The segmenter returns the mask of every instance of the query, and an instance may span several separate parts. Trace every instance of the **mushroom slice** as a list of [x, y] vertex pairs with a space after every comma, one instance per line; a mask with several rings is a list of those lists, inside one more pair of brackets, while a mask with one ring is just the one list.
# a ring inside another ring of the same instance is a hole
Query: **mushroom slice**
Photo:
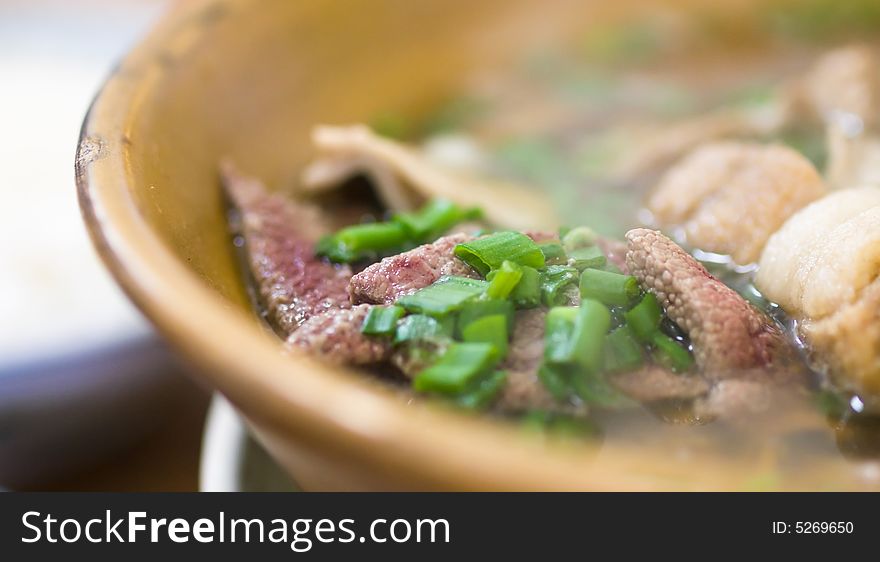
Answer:
[[735, 262], [745, 265], [757, 261], [768, 238], [796, 211], [825, 193], [823, 181], [811, 163], [795, 151], [780, 145], [726, 142], [710, 144], [695, 151], [666, 173], [646, 203], [658, 226], [668, 231], [677, 232], [689, 245], [711, 252], [731, 256]]
[[444, 198], [464, 207], [480, 207], [489, 221], [495, 225], [522, 230], [533, 228], [554, 228], [559, 222], [547, 198], [540, 193], [513, 184], [477, 177], [460, 170], [440, 166], [432, 162], [418, 150], [376, 135], [365, 126], [358, 125], [345, 127], [319, 126], [313, 132], [313, 142], [322, 155], [319, 160], [304, 172], [304, 182], [314, 190], [357, 173], [367, 173], [375, 180], [383, 198], [390, 207], [403, 210], [410, 209], [431, 198]]

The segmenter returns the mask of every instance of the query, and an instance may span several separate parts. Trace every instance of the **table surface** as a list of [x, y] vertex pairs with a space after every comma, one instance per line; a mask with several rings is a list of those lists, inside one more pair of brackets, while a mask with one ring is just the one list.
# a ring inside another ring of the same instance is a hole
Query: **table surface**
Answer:
[[[44, 215], [47, 204], [63, 207], [63, 224], [55, 224], [47, 244], [57, 245], [64, 241], [64, 250], [47, 253], [54, 258], [34, 265], [20, 263], [19, 256], [0, 253], [7, 285], [29, 274], [30, 269], [38, 267], [40, 280], [52, 273], [64, 279], [72, 292], [85, 290], [71, 281], [93, 278], [84, 274], [94, 270], [102, 273], [87, 238], [76, 205], [71, 165], [79, 126], [92, 96], [116, 61], [150, 27], [169, 2], [165, 0], [0, 0], [0, 45], [0, 65], [9, 81], [0, 96], [10, 144], [0, 155], [0, 177], [7, 197], [13, 188], [21, 201], [20, 222]], [[156, 430], [96, 466], [38, 486], [42, 490], [125, 491], [198, 490], [198, 467], [202, 430], [208, 401], [207, 393], [201, 391], [185, 396], [167, 409], [167, 418]], [[107, 276], [103, 274], [100, 289], [88, 288], [105, 304], [112, 299], [116, 304], [104, 315], [90, 314], [91, 326], [74, 325], [74, 315], [61, 316], [54, 324], [71, 327], [62, 335], [77, 334], [77, 338], [68, 338], [74, 344], [85, 346], [86, 335], [134, 331], [133, 325], [148, 329]], [[58, 349], [60, 336], [45, 333], [45, 322], [33, 337], [19, 326], [20, 322], [10, 322], [0, 349], [0, 363], [11, 354], [10, 348]], [[7, 317], [26, 318], [38, 305], [21, 290], [27, 281], [3, 292], [7, 297], [2, 306]], [[0, 228], [9, 228], [21, 228], [15, 221]], [[62, 253], [67, 261], [56, 259]], [[59, 297], [71, 301], [66, 293]]]
[[197, 491], [200, 453], [204, 422], [209, 400], [208, 393], [200, 389], [194, 389], [192, 395], [177, 401], [166, 422], [144, 438], [98, 464], [50, 482], [41, 484], [38, 489], [45, 491], [100, 491], [123, 492], [170, 491]]

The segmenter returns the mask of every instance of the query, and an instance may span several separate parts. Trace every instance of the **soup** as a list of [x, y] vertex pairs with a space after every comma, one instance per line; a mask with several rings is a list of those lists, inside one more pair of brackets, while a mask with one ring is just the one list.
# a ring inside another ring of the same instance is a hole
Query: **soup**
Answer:
[[[709, 450], [759, 466], [748, 487], [773, 488], [793, 474], [846, 464], [866, 486], [878, 486], [880, 346], [874, 237], [880, 236], [880, 164], [874, 119], [880, 104], [880, 61], [872, 45], [834, 45], [774, 34], [738, 45], [707, 38], [707, 22], [662, 22], [595, 33], [569, 52], [535, 52], [513, 67], [476, 76], [432, 114], [415, 120], [387, 110], [367, 126], [317, 127], [313, 134], [318, 157], [304, 172], [300, 198], [271, 194], [228, 161], [222, 167], [225, 189], [232, 205], [231, 222], [261, 313], [291, 349], [312, 353], [334, 363], [357, 366], [398, 389], [463, 410], [501, 417], [548, 435], [618, 443], [685, 457]], [[824, 39], [834, 27], [810, 33]]]

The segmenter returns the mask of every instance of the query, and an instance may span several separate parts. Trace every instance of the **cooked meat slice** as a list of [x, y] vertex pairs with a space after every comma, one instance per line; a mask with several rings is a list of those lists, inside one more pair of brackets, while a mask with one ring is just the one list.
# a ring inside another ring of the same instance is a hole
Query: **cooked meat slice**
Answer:
[[625, 273], [628, 273], [626, 262], [627, 245], [623, 242], [612, 238], [597, 237], [597, 245], [606, 257], [609, 263], [613, 265]]
[[704, 397], [697, 400], [694, 405], [694, 412], [700, 418], [721, 418], [728, 420], [741, 421], [747, 416], [768, 412], [774, 404], [775, 387], [764, 382], [753, 380], [730, 379], [721, 381], [712, 388], [711, 392]]
[[795, 151], [783, 146], [728, 142], [711, 144], [696, 150], [667, 172], [649, 198], [647, 204], [659, 226], [665, 230], [679, 232], [688, 244], [706, 251], [732, 256], [737, 263], [746, 264], [757, 261], [768, 238], [796, 211], [824, 194], [826, 186], [811, 163]]
[[[543, 345], [546, 313], [544, 309], [517, 310], [508, 355], [498, 368], [507, 371], [507, 381], [494, 405], [495, 411], [516, 413], [535, 409], [567, 413], [573, 415], [581, 415], [586, 413], [586, 406], [581, 402], [560, 403], [553, 398], [538, 378], [537, 374], [543, 359]], [[407, 376], [412, 377], [430, 364], [430, 359], [439, 352], [443, 353], [443, 342], [398, 347], [392, 353], [391, 362]]]
[[[453, 255], [456, 245], [475, 239], [472, 234], [460, 232], [442, 237], [432, 243], [426, 244], [394, 256], [387, 257], [365, 269], [352, 277], [349, 289], [352, 303], [391, 304], [403, 296], [410, 294], [433, 283], [445, 275], [479, 278], [479, 273]], [[525, 233], [538, 243], [558, 239], [556, 235], [542, 231], [531, 231]]]
[[628, 397], [640, 402], [647, 403], [668, 400], [690, 400], [709, 393], [710, 386], [706, 380], [700, 376], [676, 374], [658, 365], [649, 365], [635, 371], [609, 376], [609, 382]]
[[314, 242], [328, 230], [320, 213], [314, 208], [291, 200], [279, 194], [271, 193], [257, 180], [243, 175], [229, 162], [221, 165], [223, 185], [238, 214], [232, 225], [232, 230], [243, 237], [251, 270], [270, 320], [286, 337], [311, 317], [332, 308], [349, 308], [348, 286], [352, 271], [346, 266], [332, 265], [314, 255]]
[[435, 362], [437, 358], [443, 355], [451, 342], [447, 340], [438, 339], [440, 340], [417, 341], [400, 344], [393, 349], [390, 359], [391, 363], [402, 373], [411, 378], [421, 371], [429, 367]]
[[741, 296], [708, 273], [704, 267], [685, 251], [659, 232], [646, 229], [634, 229], [627, 233], [628, 246], [627, 263], [630, 273], [638, 279], [643, 288], [656, 294], [668, 316], [688, 334], [693, 344], [696, 362], [703, 372], [716, 378], [735, 375], [737, 370], [769, 366], [789, 352], [780, 331], [770, 320], [747, 303]]
[[364, 304], [348, 309], [333, 309], [310, 317], [289, 337], [287, 344], [292, 348], [298, 348], [320, 357], [324, 360], [337, 364], [360, 365], [376, 364], [387, 360], [391, 353], [391, 343], [389, 338], [367, 336], [361, 333], [362, 324], [372, 306]]
[[388, 257], [366, 268], [351, 278], [349, 290], [353, 303], [391, 304], [403, 296], [410, 294], [435, 282], [442, 276], [451, 275], [478, 278], [478, 273], [453, 255], [455, 246], [473, 239], [472, 235], [459, 233], [443, 237], [433, 242], [394, 256]]
[[343, 127], [319, 126], [313, 132], [313, 142], [321, 154], [320, 158], [303, 176], [307, 186], [323, 186], [344, 179], [345, 175], [367, 172], [375, 182], [385, 201], [394, 208], [411, 208], [429, 199], [444, 198], [464, 207], [482, 207], [489, 222], [500, 227], [520, 229], [554, 227], [558, 219], [547, 198], [538, 192], [515, 185], [473, 176], [462, 171], [440, 166], [428, 159], [418, 150], [376, 135], [364, 125]]
[[507, 383], [498, 400], [497, 408], [503, 411], [521, 412], [533, 409], [562, 412], [573, 414], [586, 414], [586, 407], [580, 402], [561, 403], [550, 394], [539, 379], [537, 374], [543, 360], [546, 309], [531, 309], [517, 311], [508, 355], [499, 367], [508, 373]]

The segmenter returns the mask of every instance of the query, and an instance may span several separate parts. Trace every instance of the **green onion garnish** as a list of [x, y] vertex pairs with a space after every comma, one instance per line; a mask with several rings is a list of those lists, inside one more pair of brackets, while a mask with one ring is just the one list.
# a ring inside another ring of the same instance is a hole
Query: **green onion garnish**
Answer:
[[580, 226], [568, 230], [561, 238], [563, 248], [569, 253], [577, 249], [594, 245], [598, 237], [595, 231], [588, 227], [584, 226]]
[[667, 336], [661, 332], [657, 331], [652, 338], [652, 342], [654, 346], [654, 351], [653, 356], [657, 362], [675, 372], [680, 373], [688, 371], [694, 363], [694, 359], [689, 350], [684, 347], [678, 342]]
[[496, 314], [483, 317], [472, 321], [462, 330], [462, 339], [466, 342], [471, 342], [488, 343], [494, 345], [501, 357], [506, 357], [508, 348], [508, 320], [506, 316], [501, 314]]
[[541, 294], [543, 303], [549, 307], [565, 304], [564, 293], [562, 289], [569, 285], [576, 283], [578, 279], [578, 271], [572, 267], [556, 265], [550, 265], [540, 273], [541, 277]]
[[630, 401], [608, 384], [608, 383], [599, 373], [579, 372], [574, 374], [571, 380], [572, 387], [577, 395], [587, 403], [607, 407], [618, 407], [630, 404]]
[[567, 364], [573, 362], [574, 358], [573, 336], [575, 324], [578, 314], [578, 309], [573, 307], [555, 307], [548, 311], [545, 321], [545, 342], [544, 355], [546, 362], [553, 364]]
[[618, 274], [595, 269], [585, 269], [581, 276], [580, 285], [581, 297], [597, 300], [605, 304], [615, 306], [626, 306], [638, 297], [640, 290], [636, 277]]
[[452, 321], [450, 317], [438, 319], [419, 314], [407, 316], [400, 321], [394, 335], [394, 343], [398, 344], [411, 341], [440, 340], [451, 338], [453, 330]]
[[492, 372], [486, 376], [481, 377], [471, 384], [471, 387], [455, 399], [455, 403], [464, 408], [475, 410], [481, 410], [488, 406], [493, 400], [504, 386], [507, 378], [507, 372], [500, 370]]
[[316, 253], [329, 258], [334, 261], [352, 261], [371, 254], [393, 250], [400, 248], [407, 242], [408, 236], [402, 225], [394, 222], [379, 222], [354, 225], [345, 228], [328, 237], [323, 238], [316, 247]]
[[394, 220], [402, 225], [412, 239], [421, 240], [441, 234], [462, 220], [471, 220], [479, 217], [481, 213], [478, 209], [463, 210], [448, 200], [436, 198], [417, 211], [410, 213], [402, 213], [395, 215]]
[[533, 308], [539, 306], [541, 301], [541, 277], [539, 272], [534, 268], [526, 266], [522, 266], [522, 276], [519, 282], [512, 292], [510, 298], [518, 308]]
[[607, 264], [607, 258], [598, 246], [590, 246], [576, 249], [568, 254], [572, 264], [578, 271], [582, 271], [588, 268], [601, 268]]
[[663, 312], [655, 295], [649, 292], [645, 294], [640, 302], [624, 314], [626, 322], [631, 329], [634, 336], [644, 343], [650, 343], [657, 332], [661, 321]]
[[464, 303], [484, 293], [489, 285], [486, 281], [454, 276], [444, 276], [434, 283], [421, 289], [415, 293], [400, 298], [396, 303], [409, 311], [440, 317], [459, 309]]
[[552, 364], [544, 362], [540, 367], [538, 373], [538, 377], [542, 384], [555, 399], [559, 401], [564, 401], [568, 399], [571, 393], [570, 374], [565, 366]]
[[368, 335], [390, 335], [394, 333], [397, 326], [397, 322], [404, 314], [404, 309], [398, 306], [373, 306], [368, 312], [361, 327], [361, 332]]
[[597, 373], [601, 371], [602, 363], [602, 350], [604, 342], [604, 337], [610, 326], [611, 315], [608, 309], [600, 302], [590, 299], [583, 299], [577, 311], [572, 338], [573, 352], [576, 362], [584, 369], [591, 373]]
[[604, 265], [598, 268], [604, 271], [619, 274], [623, 274], [622, 270], [613, 263], [608, 260]]
[[557, 265], [565, 264], [567, 262], [568, 258], [564, 249], [560, 243], [556, 242], [547, 242], [539, 245], [544, 257], [546, 264]]
[[511, 293], [517, 285], [522, 277], [523, 271], [520, 266], [510, 261], [505, 260], [499, 268], [490, 272], [487, 278], [490, 282], [486, 292], [486, 296], [491, 299], [506, 299]]
[[456, 331], [456, 336], [461, 340], [463, 331], [470, 323], [486, 316], [501, 315], [505, 317], [507, 324], [507, 332], [509, 333], [513, 330], [514, 314], [514, 305], [510, 300], [484, 299], [479, 299], [466, 302], [462, 307], [457, 316]]
[[590, 419], [543, 411], [531, 411], [522, 419], [522, 427], [528, 431], [546, 432], [554, 436], [565, 437], [575, 437], [581, 439], [587, 437], [600, 438], [602, 434], [600, 428]]
[[418, 211], [395, 215], [391, 221], [359, 224], [346, 227], [329, 236], [322, 238], [315, 247], [315, 254], [326, 257], [335, 262], [352, 262], [360, 259], [404, 250], [432, 240], [459, 222], [479, 217], [482, 213], [477, 209], [462, 210], [447, 200], [438, 199], [430, 202]]
[[420, 372], [413, 381], [413, 386], [416, 391], [423, 392], [433, 392], [450, 395], [458, 394], [466, 390], [471, 383], [476, 380], [479, 375], [489, 370], [498, 361], [498, 351], [493, 345], [484, 343], [457, 343], [449, 346], [445, 353], [436, 364]]
[[491, 270], [499, 268], [505, 260], [521, 265], [539, 269], [544, 267], [544, 256], [537, 244], [530, 237], [518, 232], [506, 231], [496, 233], [461, 244], [457, 245], [454, 251], [454, 255], [469, 265], [485, 277]]
[[636, 340], [628, 326], [624, 325], [616, 329], [605, 337], [604, 352], [604, 363], [606, 372], [626, 372], [634, 370], [641, 366], [644, 361], [644, 354], [643, 349]]

